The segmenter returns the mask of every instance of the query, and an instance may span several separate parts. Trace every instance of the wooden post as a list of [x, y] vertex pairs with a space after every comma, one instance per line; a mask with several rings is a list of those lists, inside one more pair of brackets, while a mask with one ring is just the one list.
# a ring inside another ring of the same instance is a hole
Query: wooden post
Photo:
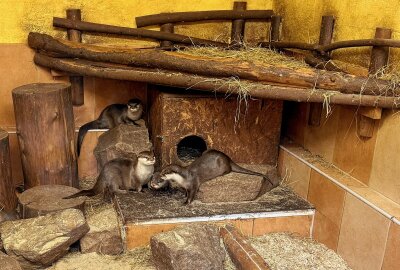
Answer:
[[25, 187], [29, 188], [40, 185], [51, 184], [67, 185], [69, 186], [78, 187], [77, 166], [77, 160], [75, 151], [74, 134], [74, 120], [71, 97], [71, 88], [69, 84], [62, 83], [40, 84], [25, 85], [17, 88], [12, 91], [18, 138], [21, 154], [22, 164], [25, 181]]
[[[333, 35], [334, 26], [335, 18], [332, 16], [323, 16], [322, 18], [320, 34], [319, 41], [319, 45], [327, 45], [331, 43]], [[322, 103], [310, 103], [310, 106], [308, 120], [308, 125], [313, 126], [320, 126], [321, 122], [321, 117], [322, 113], [323, 105]]]
[[[380, 108], [366, 107], [362, 107], [359, 111], [358, 116], [359, 122], [358, 120], [357, 132], [360, 137], [371, 138], [373, 135], [374, 128], [377, 120], [381, 119], [382, 109]], [[371, 59], [369, 69], [369, 74], [374, 75], [379, 77], [383, 67], [387, 65], [389, 57], [389, 47], [376, 46], [371, 49]], [[382, 38], [386, 39], [390, 39], [392, 35], [392, 30], [385, 28], [376, 28], [375, 37], [377, 39]]]
[[11, 170], [11, 166], [9, 144], [9, 140], [8, 133], [0, 128], [0, 209], [8, 212], [16, 209], [17, 203], [17, 198], [15, 194], [15, 188], [12, 177]]
[[[160, 26], [160, 31], [170, 33], [174, 33], [174, 24], [170, 23], [167, 23]], [[171, 47], [173, 46], [173, 42], [172, 41], [168, 41], [164, 40], [160, 42], [160, 47], [163, 48]]]
[[229, 225], [225, 227], [220, 228], [220, 234], [224, 242], [226, 248], [232, 260], [236, 267], [240, 270], [268, 270], [270, 269], [267, 263], [250, 244], [247, 243], [244, 236], [239, 233], [233, 226]]
[[[240, 46], [243, 44], [244, 38], [245, 24], [245, 20], [242, 19], [232, 20], [231, 42], [231, 45], [236, 46]], [[246, 10], [247, 6], [247, 2], [234, 2], [234, 5], [233, 10]]]
[[270, 42], [276, 42], [280, 40], [280, 29], [282, 20], [282, 16], [274, 15], [271, 17], [270, 34]]
[[[70, 76], [70, 80], [72, 91], [72, 102], [74, 106], [80, 106], [84, 104], [84, 94], [83, 77], [81, 76]], [[68, 35], [68, 39], [71, 41], [78, 42], [82, 42], [81, 31], [72, 29], [68, 29], [67, 31]], [[81, 21], [81, 10], [79, 9], [67, 9], [66, 14], [67, 19]]]

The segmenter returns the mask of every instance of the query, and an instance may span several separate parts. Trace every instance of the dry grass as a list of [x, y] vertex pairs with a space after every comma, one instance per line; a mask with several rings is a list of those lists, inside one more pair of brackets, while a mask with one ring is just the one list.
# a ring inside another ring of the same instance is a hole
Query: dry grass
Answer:
[[293, 270], [302, 269], [325, 270], [348, 270], [350, 269], [344, 260], [332, 250], [328, 249], [325, 245], [316, 242], [310, 239], [298, 237], [287, 233], [271, 233], [260, 237], [254, 237], [250, 240], [252, 245], [267, 262], [272, 270], [285, 270], [289, 269]]
[[260, 63], [266, 65], [282, 66], [283, 67], [296, 69], [301, 68], [310, 68], [305, 62], [279, 53], [273, 50], [266, 48], [246, 46], [246, 44], [243, 49], [235, 50], [230, 50], [222, 48], [214, 47], [204, 47], [194, 46], [185, 48], [185, 50], [179, 52], [186, 54], [194, 56], [210, 57], [214, 58], [225, 59], [233, 59], [240, 60], [252, 63]]

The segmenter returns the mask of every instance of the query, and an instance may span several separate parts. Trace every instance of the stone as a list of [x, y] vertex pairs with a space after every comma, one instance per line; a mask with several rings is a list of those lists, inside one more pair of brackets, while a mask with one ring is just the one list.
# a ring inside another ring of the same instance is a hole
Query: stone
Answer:
[[101, 207], [87, 212], [86, 216], [87, 220], [90, 230], [80, 241], [81, 253], [87, 253], [96, 252], [100, 254], [111, 255], [117, 255], [123, 252], [123, 242], [122, 242], [120, 226], [118, 220], [118, 215], [114, 208], [112, 204], [108, 204], [104, 207]]
[[97, 146], [95, 147], [94, 151], [98, 164], [99, 168], [102, 168], [106, 162], [116, 158], [127, 158], [132, 159], [139, 153], [143, 151], [148, 151], [153, 147], [149, 139], [149, 134], [146, 126], [144, 120], [140, 120], [136, 122], [140, 126], [122, 124], [107, 131], [99, 137]]
[[55, 261], [67, 253], [70, 245], [77, 241], [81, 238], [89, 231], [89, 227], [82, 212], [77, 209], [67, 209], [62, 211], [45, 215], [39, 217], [22, 220], [12, 221], [6, 221], [0, 225], [0, 232], [4, 247], [7, 253], [22, 262], [28, 261], [33, 264], [46, 266], [50, 265]]
[[153, 260], [158, 270], [189, 270], [193, 269], [200, 270], [212, 270], [224, 269], [225, 251], [220, 244], [219, 231], [217, 227], [212, 225], [194, 224], [180, 227], [173, 230], [155, 235], [152, 237], [150, 242]]
[[279, 184], [279, 178], [274, 176], [276, 170], [273, 166], [265, 165], [251, 165], [241, 164], [239, 165], [247, 169], [268, 175], [274, 185], [273, 187], [269, 182], [264, 182], [263, 177], [236, 173], [230, 173], [216, 178], [201, 184], [196, 197], [199, 200], [204, 203], [225, 202], [231, 202], [250, 201], [255, 200], [258, 196], [270, 190]]
[[0, 251], [0, 268], [3, 270], [22, 270], [22, 269], [20, 265], [16, 259], [12, 257], [7, 255], [4, 253]]

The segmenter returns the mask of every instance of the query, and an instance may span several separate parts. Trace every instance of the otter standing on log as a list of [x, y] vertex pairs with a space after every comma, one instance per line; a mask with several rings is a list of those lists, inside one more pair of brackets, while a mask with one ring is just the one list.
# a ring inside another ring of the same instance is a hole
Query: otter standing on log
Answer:
[[141, 118], [143, 111], [143, 106], [140, 100], [136, 99], [132, 99], [126, 104], [113, 104], [106, 107], [101, 113], [97, 120], [87, 123], [80, 127], [78, 135], [78, 141], [77, 152], [79, 157], [82, 143], [85, 135], [91, 129], [102, 129], [106, 128], [110, 129], [120, 124], [128, 124], [139, 125], [134, 122]]
[[202, 183], [220, 176], [233, 172], [260, 176], [274, 185], [266, 175], [243, 168], [235, 163], [225, 154], [216, 150], [211, 149], [204, 152], [201, 156], [186, 167], [182, 167], [177, 165], [169, 165], [163, 169], [158, 177], [154, 177], [150, 184], [151, 187], [155, 189], [159, 189], [166, 186], [170, 182], [174, 182], [179, 186], [186, 190], [187, 199], [185, 204], [190, 204], [194, 199], [199, 187]]
[[140, 192], [142, 190], [142, 186], [148, 183], [154, 172], [155, 157], [153, 153], [149, 151], [144, 151], [139, 153], [136, 159], [127, 159], [117, 158], [106, 163], [102, 169], [95, 185], [91, 190], [83, 190], [70, 196], [63, 198], [66, 199], [75, 198], [81, 196], [94, 196], [103, 193], [105, 200], [109, 201], [112, 197], [114, 193], [127, 193], [128, 190], [136, 190]]

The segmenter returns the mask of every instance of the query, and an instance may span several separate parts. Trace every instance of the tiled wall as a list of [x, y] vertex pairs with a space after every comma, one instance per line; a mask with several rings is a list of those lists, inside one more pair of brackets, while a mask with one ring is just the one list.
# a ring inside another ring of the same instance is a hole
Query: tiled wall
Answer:
[[387, 109], [383, 110], [382, 115], [382, 119], [376, 120], [372, 138], [362, 138], [357, 133], [358, 118], [357, 113], [360, 108], [348, 106], [332, 106], [332, 113], [327, 117], [323, 114], [321, 120], [321, 126], [316, 127], [308, 125], [307, 122], [309, 111], [309, 105], [305, 103], [294, 103], [290, 102], [285, 104], [285, 118], [283, 130], [285, 136], [291, 139], [313, 153], [322, 157], [365, 184], [376, 190], [394, 201], [400, 204], [400, 183], [399, 172], [400, 155], [398, 155], [398, 149], [400, 149], [400, 141], [398, 135], [400, 131], [400, 115], [395, 111]]
[[344, 173], [334, 166], [300, 147], [286, 143], [281, 147], [278, 167], [280, 175], [285, 178], [284, 183], [290, 186], [300, 195], [313, 203], [316, 209], [316, 214], [313, 227], [313, 237], [318, 241], [337, 251], [349, 264], [354, 269], [364, 270], [371, 269], [400, 269], [400, 205], [388, 199], [358, 180]]

